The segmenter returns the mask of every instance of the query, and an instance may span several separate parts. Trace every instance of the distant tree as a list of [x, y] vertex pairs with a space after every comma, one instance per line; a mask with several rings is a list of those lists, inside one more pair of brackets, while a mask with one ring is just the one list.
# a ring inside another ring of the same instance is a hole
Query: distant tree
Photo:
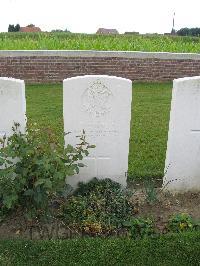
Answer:
[[71, 33], [67, 28], [64, 30], [64, 32]]
[[18, 24], [16, 24], [16, 26], [12, 24], [9, 24], [8, 31], [9, 32], [18, 32], [20, 29], [20, 25]]
[[61, 32], [72, 33], [67, 29], [63, 30], [61, 29], [57, 29], [50, 31], [53, 32]]
[[15, 30], [15, 26], [13, 24], [9, 24], [8, 31], [9, 32], [14, 32]]
[[50, 31], [52, 32], [63, 32], [63, 30], [59, 29], [55, 29], [55, 30]]
[[192, 28], [190, 29], [191, 35], [192, 36], [200, 36], [200, 28], [199, 28], [195, 27], [197, 28]]
[[185, 28], [181, 28], [181, 29], [177, 31], [177, 35], [182, 36], [188, 36], [190, 32], [190, 29], [186, 27]]
[[34, 24], [31, 24], [27, 25], [27, 27], [35, 27], [35, 25]]
[[177, 31], [177, 35], [182, 36], [200, 36], [200, 28], [189, 28], [185, 27], [187, 28], [181, 28], [181, 29]]
[[20, 25], [18, 24], [16, 24], [15, 28], [15, 32], [19, 32], [20, 28]]

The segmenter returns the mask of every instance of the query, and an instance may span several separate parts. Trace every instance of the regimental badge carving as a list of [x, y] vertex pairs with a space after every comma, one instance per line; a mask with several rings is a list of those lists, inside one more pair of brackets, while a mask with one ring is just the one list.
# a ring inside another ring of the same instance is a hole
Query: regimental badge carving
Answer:
[[111, 104], [113, 96], [113, 95], [110, 89], [106, 86], [98, 79], [99, 80], [94, 81], [84, 92], [82, 96], [82, 100], [83, 110], [87, 112], [92, 114], [97, 117], [101, 116], [111, 111]]

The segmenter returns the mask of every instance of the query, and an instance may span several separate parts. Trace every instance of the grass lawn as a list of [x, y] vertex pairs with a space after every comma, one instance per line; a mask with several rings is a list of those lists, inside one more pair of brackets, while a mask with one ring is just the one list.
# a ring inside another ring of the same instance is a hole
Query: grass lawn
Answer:
[[146, 239], [135, 241], [130, 239], [110, 238], [105, 239], [97, 238], [88, 238], [59, 241], [14, 241], [10, 240], [4, 241], [0, 240], [0, 265], [16, 265], [20, 266], [25, 265], [81, 265], [126, 265], [154, 266], [158, 265], [167, 266], [185, 266], [200, 265], [200, 259], [199, 255], [200, 245], [200, 232], [193, 233], [169, 235], [156, 239]]
[[[132, 117], [129, 159], [129, 175], [130, 179], [136, 178], [151, 177], [158, 178], [163, 176], [164, 163], [166, 150], [169, 116], [171, 97], [171, 83], [134, 83], [133, 88]], [[62, 84], [56, 85], [26, 85], [27, 111], [28, 121], [36, 122], [40, 128], [50, 126], [56, 133], [60, 142], [63, 143], [63, 127], [62, 104]]]

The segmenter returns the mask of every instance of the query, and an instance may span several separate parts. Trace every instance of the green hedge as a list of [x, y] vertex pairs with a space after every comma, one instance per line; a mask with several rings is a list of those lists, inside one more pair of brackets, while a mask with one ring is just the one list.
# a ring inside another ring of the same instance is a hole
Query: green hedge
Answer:
[[110, 238], [105, 239], [95, 238], [88, 238], [58, 241], [20, 241], [12, 240], [0, 241], [0, 265], [84, 265], [154, 265], [185, 265], [189, 266], [194, 265], [200, 265], [200, 232], [193, 233], [168, 235], [155, 239], [145, 239], [138, 241], [134, 241], [130, 239]]

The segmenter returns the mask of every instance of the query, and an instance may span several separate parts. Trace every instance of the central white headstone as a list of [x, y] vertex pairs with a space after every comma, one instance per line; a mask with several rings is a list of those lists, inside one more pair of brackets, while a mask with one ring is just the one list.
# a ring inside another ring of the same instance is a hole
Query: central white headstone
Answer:
[[26, 117], [25, 113], [26, 111], [25, 90], [25, 86], [24, 81], [10, 78], [0, 78], [0, 138], [3, 138], [5, 136], [9, 136], [13, 134], [12, 127], [13, 127], [15, 122], [20, 124], [20, 130], [23, 134], [25, 132], [26, 122]]
[[165, 174], [163, 186], [166, 189], [173, 192], [200, 191], [200, 77], [195, 77], [191, 78], [182, 78], [173, 81], [173, 88], [171, 108], [169, 128], [167, 150], [165, 168]]
[[126, 175], [128, 168], [129, 138], [130, 134], [131, 107], [132, 91], [132, 82], [126, 79], [110, 76], [103, 76], [94, 75], [90, 76], [84, 76], [71, 78], [64, 80], [63, 102], [64, 114], [64, 131], [72, 133], [65, 136], [65, 145], [70, 144], [74, 146], [79, 140], [75, 137], [81, 134], [84, 129], [86, 133], [86, 140], [91, 144], [96, 145], [96, 148], [90, 150], [89, 156], [83, 159], [83, 163], [88, 166], [81, 169], [80, 174], [67, 178], [68, 183], [75, 187], [79, 181], [88, 181], [94, 177], [101, 178], [109, 178], [120, 183], [125, 186], [126, 184]]

